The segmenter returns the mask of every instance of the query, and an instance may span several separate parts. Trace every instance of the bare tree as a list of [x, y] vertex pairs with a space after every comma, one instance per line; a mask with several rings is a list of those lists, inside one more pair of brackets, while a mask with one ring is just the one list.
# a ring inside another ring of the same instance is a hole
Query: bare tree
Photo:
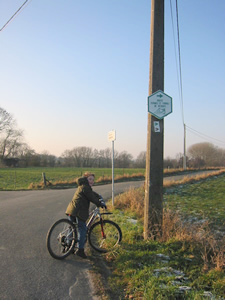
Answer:
[[56, 163], [56, 158], [55, 156], [50, 154], [47, 150], [44, 150], [40, 155], [39, 153], [40, 161], [40, 166], [47, 167], [54, 167]]
[[140, 152], [136, 159], [136, 163], [135, 161], [136, 167], [141, 168], [145, 168], [146, 164], [146, 151], [141, 151], [143, 152]]
[[206, 143], [201, 143], [195, 144], [189, 147], [188, 151], [190, 158], [192, 166], [198, 167], [201, 166], [223, 166], [224, 164], [224, 150], [217, 147], [210, 143], [204, 142]]
[[74, 166], [77, 167], [90, 167], [93, 165], [93, 161], [94, 157], [93, 156], [93, 152], [92, 148], [82, 146], [84, 147], [76, 147], [71, 150], [66, 150], [62, 155], [62, 156], [64, 159], [66, 165]]
[[107, 149], [101, 150], [99, 152], [99, 167], [103, 167], [110, 168], [112, 164], [112, 152], [110, 148], [105, 148]]
[[120, 153], [115, 158], [115, 167], [122, 168], [126, 168], [130, 167], [130, 166], [132, 163], [132, 159], [133, 159], [132, 155], [127, 152], [128, 151], [124, 151]]
[[1, 133], [8, 130], [8, 129], [12, 127], [12, 125], [15, 121], [13, 119], [12, 115], [7, 112], [7, 111], [0, 107], [0, 133]]
[[17, 129], [15, 120], [12, 116], [12, 115], [2, 108], [0, 108], [0, 158], [3, 162], [6, 158], [18, 157], [18, 154], [23, 144], [22, 142], [23, 138], [23, 132], [24, 131]]
[[72, 159], [70, 152], [71, 154], [71, 150], [66, 150], [62, 153], [61, 158], [61, 164], [64, 166], [74, 166], [73, 161], [73, 157]]

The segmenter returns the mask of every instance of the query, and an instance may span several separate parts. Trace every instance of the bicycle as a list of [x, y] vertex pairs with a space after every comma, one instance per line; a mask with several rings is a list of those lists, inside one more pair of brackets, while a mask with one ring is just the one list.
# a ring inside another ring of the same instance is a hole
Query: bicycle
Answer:
[[[102, 215], [109, 215], [113, 213], [109, 212], [100, 213], [100, 209], [97, 207], [89, 213], [89, 217], [86, 223], [87, 229], [87, 238], [90, 245], [93, 249], [101, 253], [105, 253], [113, 249], [121, 242], [122, 238], [122, 232], [119, 226], [113, 220], [103, 219]], [[78, 239], [78, 226], [77, 222], [74, 223], [67, 219], [60, 219], [51, 226], [48, 232], [46, 237], [47, 247], [48, 251], [53, 258], [58, 259], [64, 259], [73, 252], [74, 252], [77, 247]]]

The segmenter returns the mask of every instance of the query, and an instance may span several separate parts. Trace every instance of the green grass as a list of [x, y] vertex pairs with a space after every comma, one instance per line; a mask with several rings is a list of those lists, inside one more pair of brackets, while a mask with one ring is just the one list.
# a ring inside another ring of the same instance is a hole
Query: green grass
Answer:
[[[106, 179], [111, 176], [112, 172], [111, 168], [97, 168], [93, 169], [75, 168], [43, 168], [0, 168], [0, 190], [15, 190], [28, 189], [31, 183], [37, 185], [43, 181], [42, 177], [42, 173], [45, 173], [46, 178], [53, 184], [57, 182], [62, 183], [68, 182], [73, 182], [77, 178], [81, 176], [86, 171], [92, 171], [95, 175], [97, 181], [101, 177]], [[122, 176], [125, 174], [133, 175], [132, 174], [144, 174], [145, 170], [143, 169], [122, 169], [116, 168], [114, 171], [115, 176]]]
[[221, 176], [214, 179], [209, 178], [203, 181], [197, 183], [181, 186], [174, 188], [168, 189], [167, 193], [164, 196], [164, 200], [172, 210], [177, 210], [191, 220], [208, 220], [212, 224], [214, 228], [224, 227], [225, 232], [224, 222], [225, 224], [225, 176]]
[[[86, 171], [90, 171], [95, 174], [95, 178], [97, 183], [107, 183], [111, 182], [112, 170], [111, 168], [72, 168], [56, 167], [52, 168], [50, 167], [46, 168], [42, 167], [33, 167], [28, 168], [0, 168], [0, 190], [21, 190], [43, 188], [43, 182], [42, 173], [45, 173], [46, 178], [51, 184], [51, 188], [55, 187], [64, 188], [72, 187], [76, 186], [75, 180], [79, 177]], [[135, 179], [144, 179], [145, 169], [141, 169], [137, 168], [133, 169], [127, 168], [114, 168], [114, 178], [115, 182], [119, 181]], [[184, 173], [182, 169], [169, 169], [171, 170], [164, 169], [164, 176], [175, 175], [180, 173]], [[196, 169], [188, 169], [188, 172], [196, 172]]]
[[[143, 200], [143, 190], [140, 189], [140, 199], [136, 194], [135, 199], [131, 199], [133, 191], [126, 193], [132, 203], [129, 207], [126, 202], [124, 209], [121, 206], [122, 199], [125, 203], [125, 195], [115, 198], [115, 205], [113, 216], [114, 220], [121, 226], [123, 234], [123, 240], [119, 248], [112, 253], [106, 255], [105, 258], [110, 267], [112, 274], [108, 281], [110, 293], [109, 299], [200, 299], [209, 299], [209, 293], [211, 293], [211, 299], [224, 299], [225, 295], [225, 272], [224, 242], [214, 239], [210, 230], [207, 226], [200, 225], [196, 227], [190, 223], [185, 227], [178, 228], [177, 219], [174, 220], [176, 231], [171, 232], [170, 236], [157, 241], [151, 240], [147, 241], [143, 240], [143, 217], [139, 218], [140, 213], [135, 210], [133, 202], [137, 201], [137, 207]], [[176, 214], [175, 210], [179, 209], [178, 215], [182, 214], [182, 218], [186, 219], [192, 216], [201, 219], [207, 217], [211, 223], [216, 224], [217, 229], [224, 230], [223, 224], [224, 220], [224, 188], [225, 174], [218, 177], [213, 177], [209, 179], [192, 184], [187, 184], [182, 186], [169, 188], [164, 196], [165, 204], [165, 210], [170, 211]], [[181, 285], [190, 288], [183, 292], [179, 291]], [[164, 230], [169, 230], [166, 223]], [[116, 208], [118, 200], [120, 209]]]

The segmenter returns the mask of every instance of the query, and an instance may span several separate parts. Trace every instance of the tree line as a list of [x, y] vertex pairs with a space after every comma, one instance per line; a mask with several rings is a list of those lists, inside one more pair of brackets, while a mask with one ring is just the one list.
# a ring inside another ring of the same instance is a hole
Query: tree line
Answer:
[[[112, 156], [111, 149], [107, 148], [103, 150], [99, 150], [88, 147], [75, 147], [69, 150], [65, 150], [59, 158], [46, 152], [38, 153], [32, 149], [24, 142], [23, 131], [17, 128], [16, 121], [10, 113], [0, 107], [0, 167], [68, 167], [97, 168], [110, 168], [112, 164]], [[199, 168], [202, 167], [210, 167], [225, 166], [225, 150], [217, 147], [210, 143], [200, 143], [189, 146], [187, 160], [187, 167]], [[135, 160], [132, 155], [126, 151], [119, 152], [114, 150], [114, 166], [117, 168], [145, 168], [146, 160], [146, 152], [142, 151]], [[179, 153], [175, 159], [168, 158], [164, 159], [164, 168], [182, 168], [183, 164], [183, 155]]]

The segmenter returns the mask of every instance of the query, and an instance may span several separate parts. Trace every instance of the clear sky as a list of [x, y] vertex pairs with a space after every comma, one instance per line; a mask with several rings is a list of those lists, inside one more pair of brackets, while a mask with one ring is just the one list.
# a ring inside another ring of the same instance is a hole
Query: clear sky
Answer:
[[[151, 0], [31, 0], [25, 7], [0, 33], [0, 106], [12, 114], [17, 121], [18, 128], [23, 129], [26, 143], [39, 154], [45, 150], [52, 154], [59, 156], [66, 150], [81, 146], [85, 146], [100, 150], [112, 146], [107, 139], [108, 132], [115, 128], [116, 134], [115, 151], [126, 151], [135, 157], [142, 151], [146, 151], [147, 127], [147, 106], [149, 71], [150, 27]], [[178, 0], [179, 24], [183, 93], [184, 122], [190, 127], [205, 136], [193, 134], [192, 130], [187, 130], [187, 148], [193, 144], [208, 141], [221, 148], [225, 147], [225, 0]], [[177, 41], [175, 0], [171, 0], [175, 35], [174, 39], [171, 15], [170, 0], [165, 0], [165, 67], [164, 92], [173, 98], [173, 112], [164, 118], [164, 157], [175, 157], [179, 153], [183, 153], [183, 123], [177, 71]], [[0, 0], [0, 29], [23, 3], [25, 0]]]

